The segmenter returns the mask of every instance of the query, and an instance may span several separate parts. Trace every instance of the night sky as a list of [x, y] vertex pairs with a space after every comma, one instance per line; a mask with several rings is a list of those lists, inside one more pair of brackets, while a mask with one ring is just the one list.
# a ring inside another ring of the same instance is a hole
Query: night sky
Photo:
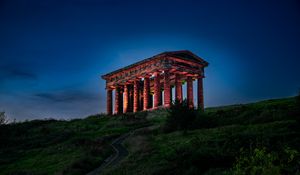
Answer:
[[252, 102], [264, 99], [287, 97], [296, 95], [300, 86], [300, 4], [298, 0], [266, 1], [259, 0], [219, 1], [173, 0], [75, 0], [71, 1], [61, 0], [0, 0], [0, 110], [6, 111], [9, 118], [20, 120], [42, 118], [70, 118], [85, 117], [90, 114], [105, 112], [106, 104], [105, 81], [100, 78], [101, 75], [165, 51], [184, 50], [189, 50], [211, 63], [206, 69], [206, 77], [204, 81], [205, 107], [231, 104]]

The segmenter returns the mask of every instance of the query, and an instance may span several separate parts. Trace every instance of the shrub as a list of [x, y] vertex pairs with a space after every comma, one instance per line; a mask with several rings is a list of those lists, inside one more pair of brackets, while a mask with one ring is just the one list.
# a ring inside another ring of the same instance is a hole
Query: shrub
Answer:
[[166, 131], [164, 132], [171, 132], [177, 130], [183, 130], [185, 134], [187, 130], [191, 128], [192, 124], [195, 120], [196, 116], [196, 113], [194, 109], [189, 108], [189, 107], [186, 100], [183, 100], [183, 102], [176, 100], [171, 106], [168, 114], [164, 130]]
[[207, 128], [212, 128], [217, 126], [216, 119], [214, 116], [211, 116], [206, 113], [205, 112], [201, 110], [197, 110], [196, 112], [196, 116], [195, 120], [192, 124], [192, 128], [194, 129]]
[[241, 149], [241, 153], [237, 160], [232, 169], [232, 174], [241, 175], [254, 175], [258, 174], [267, 175], [294, 174], [299, 174], [299, 155], [298, 151], [287, 147], [278, 153], [279, 152], [270, 152], [264, 147], [260, 148], [256, 148], [253, 150], [250, 149], [249, 151]]

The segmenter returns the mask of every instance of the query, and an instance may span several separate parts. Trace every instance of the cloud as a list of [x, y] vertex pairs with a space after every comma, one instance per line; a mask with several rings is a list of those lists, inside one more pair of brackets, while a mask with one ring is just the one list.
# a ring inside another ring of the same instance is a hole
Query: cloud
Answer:
[[28, 72], [27, 70], [27, 72], [23, 70], [11, 70], [9, 73], [10, 76], [12, 77], [24, 79], [28, 79], [35, 80], [37, 79], [37, 75], [31, 72]]
[[1, 66], [0, 69], [0, 81], [16, 79], [29, 80], [37, 80], [38, 78], [37, 74], [33, 73], [32, 71], [26, 70], [21, 66], [17, 65], [13, 65], [15, 66]]
[[34, 94], [34, 97], [38, 97], [38, 98], [46, 100], [51, 102], [55, 102], [70, 103], [75, 102], [96, 100], [99, 98], [98, 95], [91, 92], [79, 90], [59, 90], [61, 91], [51, 92], [46, 92], [38, 93]]
[[24, 92], [37, 85], [39, 79], [37, 74], [34, 72], [21, 66], [22, 65], [11, 65], [1, 66], [0, 64], [0, 85], [1, 83], [0, 90], [0, 94], [6, 93]]
[[46, 92], [27, 95], [22, 95], [18, 96], [9, 94], [5, 94], [1, 96], [0, 101], [0, 111], [5, 111], [10, 119], [17, 119], [18, 121], [22, 121], [26, 119], [32, 120], [33, 119], [54, 118], [65, 119], [78, 118], [82, 118], [87, 116], [93, 114], [99, 113], [104, 111], [104, 101], [100, 98], [101, 94], [96, 92], [90, 92], [86, 89], [84, 90], [62, 90], [51, 92], [46, 91]]

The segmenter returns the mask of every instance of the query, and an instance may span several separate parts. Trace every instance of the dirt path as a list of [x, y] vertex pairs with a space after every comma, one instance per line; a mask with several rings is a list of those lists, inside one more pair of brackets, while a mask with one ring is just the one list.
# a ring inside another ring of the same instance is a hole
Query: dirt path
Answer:
[[122, 145], [123, 141], [131, 135], [138, 131], [151, 127], [153, 125], [148, 125], [148, 126], [136, 129], [120, 136], [114, 140], [111, 144], [115, 152], [115, 154], [113, 154], [106, 159], [104, 161], [101, 165], [101, 166], [87, 174], [88, 175], [98, 175], [102, 173], [105, 168], [109, 166], [113, 166], [120, 162], [120, 161], [128, 155], [128, 152], [126, 148]]
[[106, 159], [104, 161], [101, 166], [86, 175], [99, 175], [105, 168], [109, 166], [113, 166], [115, 165], [124, 158], [128, 155], [128, 152], [126, 148], [122, 145], [123, 141], [131, 135], [134, 131], [127, 133], [122, 135], [114, 140], [111, 144], [115, 152], [115, 154], [113, 154]]

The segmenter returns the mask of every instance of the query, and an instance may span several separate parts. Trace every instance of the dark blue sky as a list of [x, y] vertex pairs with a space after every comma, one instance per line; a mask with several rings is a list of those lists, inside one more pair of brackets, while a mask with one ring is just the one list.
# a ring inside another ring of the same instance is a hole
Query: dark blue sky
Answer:
[[234, 1], [158, 0], [75, 0], [71, 1], [61, 0], [22, 0], [0, 0], [0, 110], [5, 110], [10, 118], [15, 118], [19, 120], [50, 117], [57, 118], [65, 118], [84, 117], [89, 114], [105, 112], [105, 82], [99, 77], [101, 75], [164, 51], [181, 50], [185, 49], [190, 50], [210, 63], [206, 70], [205, 89], [205, 106], [212, 106], [249, 102], [265, 99], [291, 96], [296, 94], [300, 85], [300, 4], [297, 0], [267, 1], [256, 0]]

